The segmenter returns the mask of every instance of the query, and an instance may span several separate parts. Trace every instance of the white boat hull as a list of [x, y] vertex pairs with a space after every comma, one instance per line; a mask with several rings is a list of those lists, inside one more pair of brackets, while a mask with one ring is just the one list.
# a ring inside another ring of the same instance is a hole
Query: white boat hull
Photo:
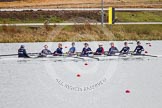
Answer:
[[132, 55], [120, 56], [99, 56], [83, 57], [79, 57], [75, 56], [73, 57], [57, 56], [53, 56], [49, 55], [48, 57], [40, 58], [35, 57], [29, 58], [20, 58], [14, 57], [0, 58], [0, 60], [21, 60], [28, 61], [32, 60], [43, 61], [55, 61], [53, 62], [62, 61], [64, 62], [69, 61], [76, 61], [74, 62], [81, 61], [99, 61], [114, 60], [127, 60], [142, 59], [150, 58], [154, 58], [156, 57], [146, 56], [136, 56]]

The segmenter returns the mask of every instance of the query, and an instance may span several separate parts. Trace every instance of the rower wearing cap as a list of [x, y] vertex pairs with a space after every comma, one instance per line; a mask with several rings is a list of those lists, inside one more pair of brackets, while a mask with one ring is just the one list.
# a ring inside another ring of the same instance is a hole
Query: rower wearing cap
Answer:
[[109, 47], [108, 56], [116, 55], [114, 54], [119, 52], [120, 51], [116, 48], [118, 47], [115, 47], [113, 42], [110, 43], [111, 47], [110, 49]]
[[48, 49], [48, 45], [44, 45], [44, 48], [41, 52], [39, 56], [40, 57], [48, 57], [46, 56], [52, 54], [52, 52]]
[[88, 44], [89, 43], [84, 43], [84, 47], [82, 51], [81, 56], [89, 56], [89, 54], [92, 54], [92, 51]]
[[124, 42], [124, 46], [120, 52], [120, 54], [129, 54], [130, 47], [129, 47], [127, 42]]
[[72, 47], [69, 49], [68, 54], [70, 55], [74, 55], [76, 51], [75, 44], [76, 43], [72, 42]]
[[23, 58], [30, 58], [27, 53], [24, 45], [21, 45], [19, 49], [18, 50], [18, 57]]
[[63, 50], [62, 45], [60, 42], [58, 45], [58, 49], [57, 47], [56, 52], [55, 50], [53, 55], [56, 56], [62, 56], [63, 55], [63, 51], [61, 50]]
[[98, 44], [99, 47], [96, 51], [94, 55], [103, 55], [104, 53], [104, 51], [103, 44], [101, 43]]
[[142, 46], [140, 41], [137, 41], [137, 45], [134, 51], [135, 55], [141, 55], [142, 51], [144, 51], [144, 50], [143, 46]]

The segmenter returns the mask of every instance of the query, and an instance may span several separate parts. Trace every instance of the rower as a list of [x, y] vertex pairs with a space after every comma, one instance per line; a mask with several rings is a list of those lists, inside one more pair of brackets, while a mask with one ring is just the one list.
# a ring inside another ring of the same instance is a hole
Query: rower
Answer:
[[110, 42], [111, 48], [109, 48], [108, 55], [108, 56], [112, 56], [119, 52], [120, 51], [116, 48], [118, 47], [115, 47], [113, 41], [111, 44]]
[[142, 51], [144, 51], [143, 45], [142, 47], [140, 40], [139, 42], [138, 40], [137, 45], [134, 51], [134, 55], [141, 55]]
[[120, 54], [129, 54], [130, 47], [129, 47], [127, 42], [124, 42], [124, 46], [120, 52]]
[[44, 48], [39, 55], [39, 57], [48, 57], [46, 56], [52, 54], [52, 52], [48, 49], [48, 45], [44, 45]]
[[62, 56], [63, 55], [63, 51], [61, 50], [63, 50], [62, 45], [60, 42], [58, 45], [58, 49], [57, 47], [56, 51], [54, 51], [53, 55], [56, 56]]
[[102, 43], [99, 43], [99, 47], [94, 54], [95, 55], [103, 55], [104, 54], [104, 50], [103, 45]]
[[84, 43], [84, 47], [82, 51], [81, 56], [89, 56], [89, 54], [92, 54], [92, 51], [88, 44], [89, 43]]
[[18, 57], [21, 58], [30, 58], [27, 53], [24, 45], [21, 45], [19, 49], [18, 50]]
[[73, 43], [72, 41], [72, 47], [69, 49], [68, 54], [71, 55], [75, 55], [76, 50], [75, 45], [74, 41]]

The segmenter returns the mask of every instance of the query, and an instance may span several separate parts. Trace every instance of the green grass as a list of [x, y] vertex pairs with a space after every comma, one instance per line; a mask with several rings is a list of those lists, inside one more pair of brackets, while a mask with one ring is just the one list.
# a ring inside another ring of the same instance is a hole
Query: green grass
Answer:
[[162, 22], [162, 12], [116, 12], [116, 17], [118, 22]]

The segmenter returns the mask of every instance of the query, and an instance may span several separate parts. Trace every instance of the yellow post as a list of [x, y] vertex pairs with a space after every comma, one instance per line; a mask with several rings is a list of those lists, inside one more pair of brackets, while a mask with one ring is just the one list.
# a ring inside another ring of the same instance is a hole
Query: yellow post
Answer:
[[109, 18], [107, 19], [109, 19], [108, 23], [111, 24], [113, 24], [113, 8], [111, 7], [109, 7], [109, 11], [108, 12]]

